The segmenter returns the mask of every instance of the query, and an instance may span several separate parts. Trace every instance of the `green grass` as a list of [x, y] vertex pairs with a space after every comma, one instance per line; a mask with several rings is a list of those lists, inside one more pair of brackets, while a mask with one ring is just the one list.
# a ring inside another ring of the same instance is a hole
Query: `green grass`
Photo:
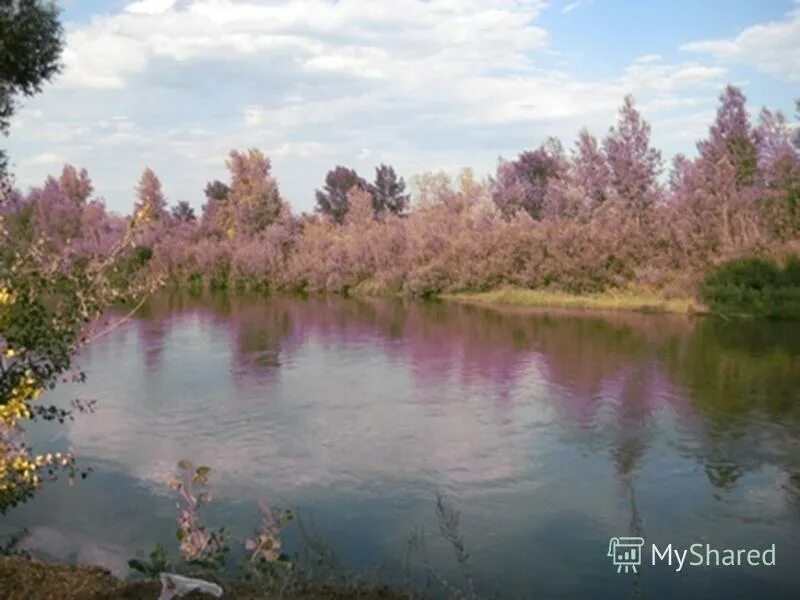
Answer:
[[672, 298], [664, 298], [654, 293], [633, 290], [627, 291], [619, 290], [587, 295], [578, 295], [542, 290], [515, 288], [503, 288], [487, 292], [446, 294], [440, 297], [451, 301], [485, 304], [508, 305], [526, 307], [554, 307], [572, 309], [633, 311], [644, 312], [688, 314], [699, 314], [707, 312], [706, 307], [690, 297]]

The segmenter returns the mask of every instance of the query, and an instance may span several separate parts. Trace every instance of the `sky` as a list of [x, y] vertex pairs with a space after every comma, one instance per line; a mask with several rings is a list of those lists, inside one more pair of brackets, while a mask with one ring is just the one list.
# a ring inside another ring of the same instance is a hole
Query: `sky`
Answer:
[[283, 195], [297, 212], [313, 210], [315, 188], [321, 187], [327, 171], [338, 164], [354, 168], [369, 179], [378, 163], [392, 164], [406, 179], [418, 172], [472, 167], [481, 177], [493, 172], [499, 157], [511, 158], [555, 135], [569, 148], [583, 126], [599, 137], [606, 135], [626, 94], [633, 94], [667, 161], [678, 151], [691, 155], [714, 116], [718, 95], [728, 82], [743, 87], [754, 115], [764, 105], [794, 117], [794, 99], [800, 96], [800, 0], [674, 0], [658, 2], [616, 0], [60, 0], [66, 35], [63, 72], [38, 96], [24, 100], [5, 142], [19, 186], [40, 185], [48, 174], [57, 174], [65, 163], [86, 168], [110, 210], [130, 212], [136, 184], [145, 166], [158, 173], [170, 203], [186, 200], [199, 209], [207, 181], [227, 178], [225, 159], [231, 149], [259, 148], [269, 156]]

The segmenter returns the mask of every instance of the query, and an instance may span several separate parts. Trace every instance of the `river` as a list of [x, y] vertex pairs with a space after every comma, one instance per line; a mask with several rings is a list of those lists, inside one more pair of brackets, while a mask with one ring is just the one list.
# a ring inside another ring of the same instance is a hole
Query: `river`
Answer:
[[[123, 575], [128, 559], [160, 542], [175, 552], [175, 497], [163, 482], [181, 458], [211, 467], [214, 498], [208, 512], [209, 526], [224, 525], [241, 539], [258, 524], [257, 499], [297, 510], [306, 526], [333, 548], [343, 567], [401, 583], [411, 533], [427, 538], [428, 564], [449, 581], [461, 582], [451, 547], [438, 534], [436, 499], [439, 493], [461, 512], [460, 531], [470, 554], [468, 566], [481, 595], [497, 597], [796, 597], [800, 589], [800, 323], [742, 322], [658, 315], [579, 313], [503, 310], [455, 304], [336, 298], [276, 298], [163, 294], [152, 299], [139, 315], [93, 345], [79, 357], [88, 382], [62, 386], [43, 400], [62, 404], [75, 397], [97, 400], [97, 410], [65, 425], [41, 424], [29, 433], [39, 449], [73, 448], [92, 474], [69, 487], [63, 480], [47, 485], [34, 500], [3, 517], [3, 526], [28, 526], [27, 546], [41, 557], [102, 564]], [[687, 548], [696, 543], [719, 548], [765, 549], [775, 545], [775, 566], [670, 566], [663, 559], [652, 565], [650, 546]], [[611, 537], [641, 536], [646, 542], [638, 573], [618, 573], [608, 554]], [[285, 532], [290, 551], [304, 545], [296, 523]], [[411, 563], [419, 574], [420, 556], [415, 550]]]

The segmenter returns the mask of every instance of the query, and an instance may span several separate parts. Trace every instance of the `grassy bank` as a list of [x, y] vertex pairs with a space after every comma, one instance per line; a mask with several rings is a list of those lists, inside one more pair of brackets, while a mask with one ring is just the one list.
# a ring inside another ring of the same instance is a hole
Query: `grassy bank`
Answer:
[[[161, 587], [160, 581], [121, 581], [100, 567], [48, 564], [18, 556], [0, 557], [0, 596], [5, 600], [24, 600], [57, 598], [61, 600], [152, 600], [158, 597]], [[313, 600], [326, 598], [333, 600], [351, 598], [370, 600], [375, 599], [407, 599], [414, 595], [377, 584], [365, 584], [344, 583], [339, 585], [317, 584], [285, 589], [279, 585], [266, 586], [262, 584], [243, 581], [223, 585], [224, 597], [245, 600], [289, 598], [299, 598]], [[181, 597], [189, 600], [206, 599], [210, 596], [193, 592]]]
[[547, 307], [571, 309], [600, 310], [616, 310], [661, 313], [688, 314], [705, 314], [709, 310], [698, 301], [689, 297], [673, 298], [664, 298], [654, 293], [626, 291], [614, 291], [588, 295], [576, 295], [552, 291], [512, 288], [503, 288], [486, 292], [469, 292], [441, 295], [443, 299], [459, 302], [516, 306], [521, 307]]

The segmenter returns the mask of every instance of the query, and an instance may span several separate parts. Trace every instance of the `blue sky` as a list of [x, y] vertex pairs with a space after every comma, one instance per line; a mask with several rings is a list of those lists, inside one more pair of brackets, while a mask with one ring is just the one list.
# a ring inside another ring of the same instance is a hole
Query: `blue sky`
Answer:
[[380, 162], [392, 163], [403, 175], [439, 169], [452, 173], [468, 165], [484, 176], [492, 171], [498, 156], [511, 157], [555, 134], [569, 147], [581, 126], [601, 137], [608, 130], [625, 93], [632, 93], [653, 128], [653, 139], [668, 160], [676, 152], [690, 153], [712, 119], [719, 92], [728, 81], [743, 87], [754, 113], [764, 104], [793, 116], [793, 100], [800, 95], [800, 3], [790, 0], [735, 0], [648, 2], [612, 0], [290, 0], [61, 0], [67, 33], [64, 73], [38, 97], [26, 101], [13, 122], [8, 146], [19, 185], [36, 185], [66, 162], [86, 167], [111, 210], [130, 211], [135, 183], [146, 165], [158, 172], [170, 201], [187, 200], [199, 208], [207, 180], [225, 177], [224, 159], [229, 149], [259, 147], [270, 156], [283, 193], [297, 211], [312, 210], [314, 193], [328, 169], [338, 164], [355, 167], [365, 176]]

